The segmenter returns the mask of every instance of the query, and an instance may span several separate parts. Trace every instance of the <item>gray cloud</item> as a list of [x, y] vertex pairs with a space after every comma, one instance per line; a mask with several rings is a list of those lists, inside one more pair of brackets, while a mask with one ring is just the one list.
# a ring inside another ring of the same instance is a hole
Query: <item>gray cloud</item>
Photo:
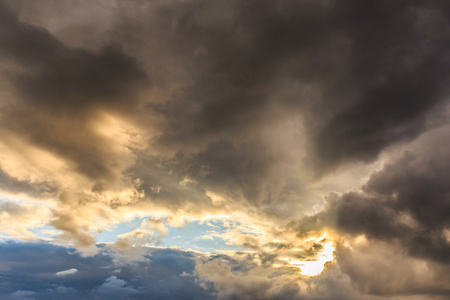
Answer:
[[373, 173], [365, 184], [359, 188], [341, 194], [331, 193], [325, 197], [325, 204], [322, 211], [317, 214], [306, 217], [301, 222], [293, 222], [288, 225], [289, 230], [297, 230], [299, 236], [326, 228], [332, 228], [341, 233], [347, 233], [353, 235], [364, 235], [371, 239], [385, 241], [399, 241], [409, 255], [416, 257], [448, 264], [450, 255], [450, 245], [447, 232], [450, 227], [448, 218], [449, 208], [448, 196], [450, 183], [447, 174], [450, 167], [449, 153], [447, 149], [448, 137], [448, 126], [428, 132], [410, 146], [410, 150], [393, 156], [380, 170]]
[[449, 266], [420, 259], [412, 259], [404, 253], [397, 243], [376, 241], [363, 244], [355, 247], [356, 249], [347, 248], [341, 245], [338, 249], [339, 265], [343, 273], [348, 274], [355, 288], [364, 294], [394, 297], [400, 297], [403, 295], [420, 295], [425, 298], [440, 297], [445, 298], [449, 296], [450, 292], [448, 284], [441, 276], [449, 271]]
[[117, 278], [116, 276], [112, 275], [106, 279], [104, 283], [95, 289], [94, 288], [94, 293], [100, 295], [100, 297], [110, 299], [122, 299], [128, 296], [134, 295], [139, 293], [139, 291], [130, 286], [127, 286], [127, 282], [123, 280]]
[[450, 205], [448, 199], [450, 182], [447, 173], [450, 166], [449, 154], [445, 148], [447, 138], [441, 136], [447, 134], [445, 129], [442, 133], [433, 139], [424, 139], [434, 147], [427, 152], [419, 154], [406, 153], [401, 159], [385, 166], [381, 171], [374, 173], [363, 189], [363, 193], [345, 193], [337, 206], [337, 225], [339, 229], [356, 234], [361, 233], [376, 239], [399, 239], [410, 255], [424, 258], [448, 264], [450, 256], [450, 243], [444, 231], [450, 229], [450, 224], [447, 216], [450, 211]]

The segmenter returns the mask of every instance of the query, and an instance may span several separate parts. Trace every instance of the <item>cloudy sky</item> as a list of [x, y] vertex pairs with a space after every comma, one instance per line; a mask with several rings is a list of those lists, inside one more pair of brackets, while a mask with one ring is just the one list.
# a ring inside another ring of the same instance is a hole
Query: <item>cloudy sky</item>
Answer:
[[376, 300], [387, 299], [442, 300], [450, 298], [450, 59], [450, 2], [446, 0], [152, 0], [0, 0], [0, 299], [335, 299]]

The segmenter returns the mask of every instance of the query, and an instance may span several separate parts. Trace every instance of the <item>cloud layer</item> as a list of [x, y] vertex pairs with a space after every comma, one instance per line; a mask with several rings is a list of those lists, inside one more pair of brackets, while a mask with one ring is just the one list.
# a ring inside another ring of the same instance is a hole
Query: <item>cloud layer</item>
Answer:
[[[0, 6], [0, 238], [38, 243], [34, 244], [1, 243], [6, 254], [16, 249], [56, 252], [64, 262], [35, 277], [47, 285], [45, 291], [34, 284], [7, 283], [0, 291], [5, 298], [44, 299], [62, 291], [73, 297], [148, 299], [149, 293], [157, 298], [235, 299], [375, 299], [389, 295], [400, 299], [407, 294], [421, 299], [449, 296], [450, 286], [441, 279], [450, 264], [449, 181], [449, 50], [450, 6], [447, 0], [367, 2], [354, 0], [212, 1], [151, 1], [101, 0], [88, 2], [43, 0], [38, 2], [3, 0]], [[103, 271], [125, 258], [146, 269], [146, 247], [160, 245], [171, 229], [195, 222], [205, 223], [219, 219], [224, 228], [197, 235], [213, 242], [218, 239], [243, 251], [210, 256], [170, 249], [161, 250], [161, 264], [149, 272], [130, 267], [128, 274]], [[118, 233], [108, 246], [97, 246], [97, 236], [135, 218], [144, 218], [139, 227]], [[92, 285], [83, 282], [90, 276], [59, 247], [41, 243], [45, 241], [76, 248], [83, 256], [72, 256], [81, 261], [92, 259]], [[319, 262], [325, 274], [309, 279], [305, 276], [307, 266]], [[168, 287], [144, 285], [144, 277], [155, 281], [159, 268]], [[190, 266], [184, 271], [173, 265], [182, 261]], [[27, 261], [12, 256], [4, 261]], [[79, 282], [67, 286], [63, 280]]]

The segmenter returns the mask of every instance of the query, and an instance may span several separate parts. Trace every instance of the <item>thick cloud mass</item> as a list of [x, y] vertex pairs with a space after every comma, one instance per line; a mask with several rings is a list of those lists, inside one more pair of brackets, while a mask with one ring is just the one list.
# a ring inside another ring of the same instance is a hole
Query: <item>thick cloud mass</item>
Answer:
[[[25, 241], [37, 244], [3, 243], [5, 267], [15, 262], [26, 269], [13, 271], [8, 266], [0, 276], [11, 276], [0, 287], [2, 297], [14, 299], [50, 299], [63, 292], [69, 298], [188, 299], [376, 299], [386, 297], [424, 299], [449, 296], [450, 285], [441, 279], [448, 271], [450, 260], [450, 164], [449, 137], [450, 3], [445, 0], [413, 1], [305, 0], [131, 1], [125, 0], [65, 1], [0, 0], [0, 238]], [[148, 246], [160, 246], [173, 228], [192, 222], [211, 229], [192, 239], [192, 248], [201, 239], [210, 241], [221, 251], [218, 241], [243, 252], [225, 252], [216, 255], [167, 249], [155, 250], [149, 259]], [[109, 245], [98, 245], [97, 236], [117, 230]], [[125, 233], [120, 225], [141, 217], [141, 225]], [[42, 267], [40, 256], [60, 256], [60, 262]], [[81, 254], [68, 255], [58, 246], [50, 246], [43, 241], [76, 248]], [[35, 263], [28, 263], [28, 251], [35, 247]], [[31, 274], [28, 282], [18, 282], [24, 273]], [[310, 278], [306, 276], [323, 269], [323, 275]], [[78, 265], [91, 262], [90, 272]], [[16, 251], [25, 251], [23, 257], [14, 256]], [[117, 267], [121, 272], [105, 271]]]
[[382, 239], [399, 239], [410, 255], [417, 257], [422, 257], [446, 264], [450, 263], [450, 242], [446, 233], [450, 227], [450, 221], [448, 217], [450, 210], [450, 180], [447, 174], [450, 167], [450, 154], [447, 150], [448, 140], [447, 131], [442, 131], [425, 140], [431, 147], [420, 154], [405, 153], [403, 157], [391, 164], [387, 164], [383, 169], [373, 174], [361, 193], [351, 192], [342, 195], [337, 208], [337, 227], [353, 234], [366, 234], [369, 238]]

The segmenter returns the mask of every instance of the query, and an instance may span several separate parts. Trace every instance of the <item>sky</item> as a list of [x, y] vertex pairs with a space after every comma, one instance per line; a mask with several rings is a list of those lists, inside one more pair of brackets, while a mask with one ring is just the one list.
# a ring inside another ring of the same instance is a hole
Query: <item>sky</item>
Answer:
[[418, 300], [444, 300], [450, 298], [450, 21], [450, 2], [446, 0], [148, 0], [0, 0], [0, 299], [191, 299]]

